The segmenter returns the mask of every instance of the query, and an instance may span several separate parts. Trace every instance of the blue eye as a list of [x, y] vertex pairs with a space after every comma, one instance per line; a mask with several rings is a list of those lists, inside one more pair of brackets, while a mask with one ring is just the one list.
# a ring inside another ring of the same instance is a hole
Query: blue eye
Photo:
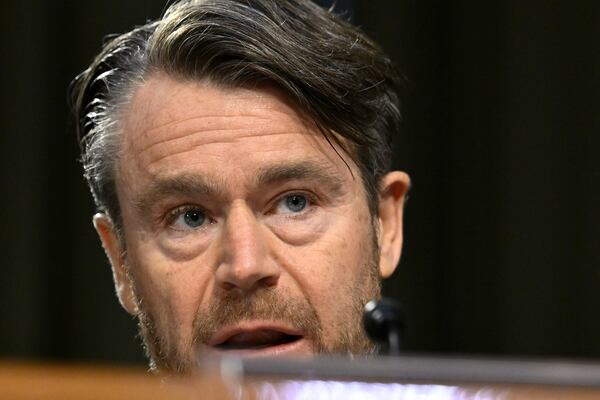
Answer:
[[278, 203], [276, 209], [277, 213], [299, 213], [305, 210], [309, 206], [310, 202], [307, 196], [299, 194], [294, 194], [283, 197]]
[[195, 229], [200, 227], [205, 224], [207, 218], [204, 212], [197, 208], [188, 208], [183, 210], [177, 211], [173, 220], [172, 225], [175, 229], [184, 230], [191, 229]]
[[303, 210], [306, 206], [307, 205], [307, 201], [306, 197], [299, 195], [292, 195], [286, 197], [286, 204], [289, 209], [294, 212], [299, 212]]
[[187, 225], [193, 228], [200, 226], [204, 223], [205, 219], [205, 215], [200, 210], [196, 209], [192, 209], [185, 212], [183, 215], [184, 220], [186, 224]]

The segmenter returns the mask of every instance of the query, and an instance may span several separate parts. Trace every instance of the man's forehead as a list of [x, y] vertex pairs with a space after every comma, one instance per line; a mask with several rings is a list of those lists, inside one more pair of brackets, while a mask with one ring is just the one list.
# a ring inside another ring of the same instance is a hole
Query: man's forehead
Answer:
[[[274, 175], [318, 176], [317, 171], [321, 171], [321, 176], [346, 175], [353, 177], [348, 164], [353, 164], [350, 157], [339, 146], [326, 140], [316, 126], [295, 110], [292, 104], [277, 91], [267, 87], [253, 88], [223, 88], [208, 81], [196, 81], [177, 79], [164, 75], [156, 75], [151, 77], [138, 89], [125, 113], [125, 144], [121, 158], [124, 163], [134, 164], [132, 169], [147, 175], [154, 180], [167, 176], [201, 174], [210, 179], [211, 175], [221, 175], [221, 180], [227, 179], [227, 174], [237, 169], [241, 173], [250, 172], [261, 180], [273, 180]], [[219, 163], [222, 169], [216, 171], [212, 168]], [[226, 163], [222, 162], [223, 157], [230, 160]]]
[[300, 124], [308, 124], [309, 120], [292, 100], [272, 85], [262, 84], [231, 87], [217, 83], [209, 79], [196, 79], [175, 77], [162, 73], [153, 73], [145, 79], [135, 90], [129, 105], [125, 109], [123, 114], [126, 130], [130, 132], [151, 134], [156, 130], [172, 128], [173, 124], [185, 121], [196, 116], [217, 117], [232, 117], [239, 116], [241, 108], [248, 109], [248, 104], [252, 105], [251, 110], [256, 112], [267, 111], [271, 113], [285, 114], [289, 119]]

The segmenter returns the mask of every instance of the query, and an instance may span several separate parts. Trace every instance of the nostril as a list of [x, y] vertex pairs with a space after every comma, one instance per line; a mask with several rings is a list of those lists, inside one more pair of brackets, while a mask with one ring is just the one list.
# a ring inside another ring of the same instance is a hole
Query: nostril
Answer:
[[274, 275], [270, 275], [263, 278], [258, 281], [257, 284], [258, 285], [265, 288], [270, 288], [276, 286], [278, 282], [279, 276]]
[[236, 288], [237, 287], [233, 284], [225, 281], [221, 283], [222, 290], [223, 289], [227, 291], [230, 291]]
[[269, 289], [277, 286], [280, 275], [274, 274], [258, 277], [248, 277], [245, 279], [237, 279], [230, 277], [224, 279], [222, 278], [217, 278], [217, 284], [219, 288], [225, 292], [239, 291], [241, 293], [248, 293], [260, 289]]

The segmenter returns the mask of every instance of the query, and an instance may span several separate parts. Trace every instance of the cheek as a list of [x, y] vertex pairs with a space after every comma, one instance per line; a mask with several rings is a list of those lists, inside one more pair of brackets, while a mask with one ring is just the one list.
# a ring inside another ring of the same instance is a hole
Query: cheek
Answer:
[[205, 271], [196, 264], [175, 262], [166, 258], [163, 254], [154, 247], [143, 245], [128, 253], [137, 289], [144, 311], [150, 313], [162, 335], [168, 337], [176, 336], [179, 341], [191, 335], [192, 324], [202, 298], [202, 294], [205, 293], [209, 280]]
[[[361, 297], [356, 294], [363, 292], [369, 283], [366, 278], [369, 274], [368, 269], [373, 268], [372, 264], [373, 250], [370, 220], [368, 216], [357, 215], [343, 230], [336, 233], [327, 247], [322, 249], [321, 255], [327, 262], [321, 272], [328, 278], [328, 284], [323, 295], [322, 313], [325, 332], [347, 325], [349, 315], [355, 315], [353, 311], [357, 305], [356, 301]], [[327, 327], [326, 318], [331, 325]]]
[[316, 309], [323, 324], [323, 328], [327, 331], [329, 326], [336, 323], [341, 315], [346, 315], [347, 308], [352, 306], [352, 294], [361, 282], [358, 281], [369, 263], [371, 250], [370, 231], [360, 225], [352, 224], [352, 228], [345, 224], [337, 229], [331, 229], [316, 242], [306, 246], [289, 248], [284, 257], [288, 265], [287, 269], [298, 284], [300, 289]]

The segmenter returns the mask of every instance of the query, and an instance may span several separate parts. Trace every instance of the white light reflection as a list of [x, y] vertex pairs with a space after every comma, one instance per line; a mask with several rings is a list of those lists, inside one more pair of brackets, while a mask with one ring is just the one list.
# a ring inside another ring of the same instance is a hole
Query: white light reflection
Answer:
[[437, 385], [427, 385], [388, 383], [377, 383], [330, 381], [313, 380], [301, 381], [286, 380], [275, 383], [269, 382], [256, 383], [255, 389], [258, 399], [314, 400], [321, 399], [367, 400], [394, 399], [411, 400], [415, 399], [452, 400], [495, 400], [505, 398], [505, 393], [499, 393], [492, 390], [471, 390], [455, 386]]

